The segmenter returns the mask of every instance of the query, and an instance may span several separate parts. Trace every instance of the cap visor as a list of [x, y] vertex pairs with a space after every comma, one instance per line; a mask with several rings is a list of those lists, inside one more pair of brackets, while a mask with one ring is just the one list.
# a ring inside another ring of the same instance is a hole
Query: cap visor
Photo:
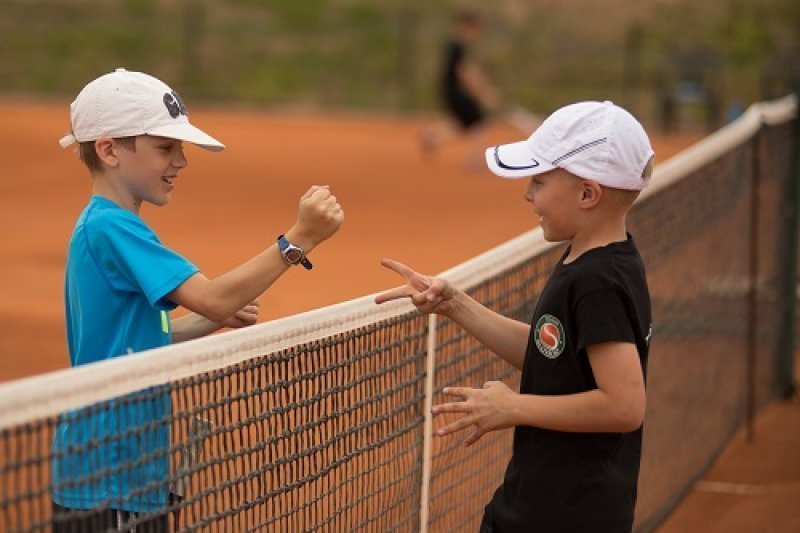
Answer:
[[524, 178], [552, 170], [554, 166], [534, 156], [529, 149], [526, 141], [512, 143], [488, 148], [485, 153], [487, 165], [492, 173], [498, 176], [508, 178]]
[[182, 123], [155, 128], [147, 132], [148, 135], [159, 136], [186, 141], [208, 150], [213, 151], [220, 151], [224, 149], [224, 144], [189, 123]]

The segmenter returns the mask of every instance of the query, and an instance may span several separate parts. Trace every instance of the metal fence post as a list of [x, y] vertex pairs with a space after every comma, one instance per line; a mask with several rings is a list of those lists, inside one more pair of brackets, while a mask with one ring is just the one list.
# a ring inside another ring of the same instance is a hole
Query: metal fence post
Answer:
[[785, 398], [791, 397], [797, 392], [794, 380], [794, 365], [796, 340], [795, 325], [797, 313], [796, 308], [798, 296], [797, 286], [798, 246], [798, 227], [800, 203], [800, 87], [795, 91], [796, 103], [793, 137], [793, 156], [784, 197], [785, 228], [786, 232], [783, 245], [784, 259], [782, 278], [779, 283], [779, 291], [784, 297], [781, 312], [782, 322], [778, 346], [777, 369], [778, 393]]

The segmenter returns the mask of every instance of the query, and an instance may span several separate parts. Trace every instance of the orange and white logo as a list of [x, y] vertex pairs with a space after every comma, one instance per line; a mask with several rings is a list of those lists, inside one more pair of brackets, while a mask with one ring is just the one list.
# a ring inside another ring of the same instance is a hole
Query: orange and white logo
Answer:
[[544, 314], [537, 322], [535, 328], [535, 343], [539, 351], [546, 357], [553, 359], [557, 357], [563, 352], [565, 345], [565, 337], [563, 325], [560, 320], [552, 315]]

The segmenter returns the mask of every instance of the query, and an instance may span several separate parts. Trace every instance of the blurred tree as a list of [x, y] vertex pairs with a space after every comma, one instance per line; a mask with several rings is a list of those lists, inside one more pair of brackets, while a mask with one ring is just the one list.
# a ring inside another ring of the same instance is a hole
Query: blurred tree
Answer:
[[771, 54], [774, 48], [767, 22], [769, 18], [765, 8], [757, 2], [735, 0], [730, 2], [724, 15], [716, 22], [713, 34], [716, 48], [724, 52], [731, 64], [738, 67], [750, 67], [758, 64]]
[[[146, 71], [180, 86], [192, 100], [234, 101], [259, 105], [364, 108], [411, 111], [434, 108], [433, 86], [438, 66], [438, 53], [453, 8], [463, 6], [465, 0], [394, 0], [386, 3], [369, 0], [146, 0], [3, 0], [0, 12], [0, 92], [71, 95], [99, 73], [119, 66]], [[656, 81], [678, 42], [681, 47], [710, 50], [727, 60], [723, 90], [723, 98], [737, 96], [744, 104], [758, 97], [764, 86], [778, 86], [781, 70], [795, 65], [800, 42], [800, 0], [667, 0], [632, 3], [625, 0], [574, 3], [551, 0], [495, 0], [489, 9], [476, 0], [466, 0], [486, 10], [488, 25], [481, 61], [511, 100], [542, 111], [582, 98], [620, 99], [646, 116], [654, 113], [661, 88]]]

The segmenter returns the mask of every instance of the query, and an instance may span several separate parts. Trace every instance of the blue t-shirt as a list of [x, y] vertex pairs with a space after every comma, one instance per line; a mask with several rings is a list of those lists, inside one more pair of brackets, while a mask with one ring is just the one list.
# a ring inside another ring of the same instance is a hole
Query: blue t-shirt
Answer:
[[[161, 244], [158, 238], [139, 216], [100, 196], [93, 196], [79, 218], [70, 242], [66, 268], [65, 291], [67, 335], [71, 365], [77, 366], [171, 344], [169, 313], [176, 305], [164, 297], [199, 270], [193, 264]], [[156, 387], [64, 414], [59, 421], [53, 445], [53, 501], [65, 507], [83, 509], [105, 507], [135, 512], [148, 512], [164, 506], [168, 499], [170, 402], [166, 387]]]

